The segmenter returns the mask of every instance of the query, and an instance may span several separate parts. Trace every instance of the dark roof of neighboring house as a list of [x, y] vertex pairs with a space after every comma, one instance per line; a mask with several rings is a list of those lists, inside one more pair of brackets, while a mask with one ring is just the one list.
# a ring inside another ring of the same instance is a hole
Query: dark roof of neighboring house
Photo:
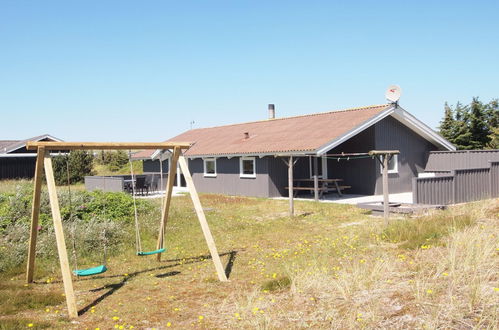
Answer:
[[488, 168], [491, 161], [495, 162], [499, 162], [499, 152], [498, 148], [493, 150], [473, 150], [451, 151], [431, 151], [425, 169], [426, 172], [446, 172], [458, 169], [485, 168]]
[[[395, 104], [383, 104], [330, 112], [267, 120], [207, 128], [193, 129], [168, 140], [170, 142], [191, 142], [193, 146], [184, 153], [188, 157], [232, 156], [245, 155], [287, 155], [322, 154], [349, 139], [387, 116], [391, 116], [398, 120], [415, 132], [443, 150], [455, 150], [454, 146], [413, 116]], [[140, 154], [145, 158], [153, 152], [147, 151]]]
[[27, 142], [30, 141], [40, 141], [44, 140], [59, 141], [63, 141], [59, 139], [52, 136], [48, 134], [43, 134], [45, 135], [42, 135], [23, 140], [0, 140], [0, 155], [3, 154], [8, 154], [12, 152], [22, 148], [25, 147]]

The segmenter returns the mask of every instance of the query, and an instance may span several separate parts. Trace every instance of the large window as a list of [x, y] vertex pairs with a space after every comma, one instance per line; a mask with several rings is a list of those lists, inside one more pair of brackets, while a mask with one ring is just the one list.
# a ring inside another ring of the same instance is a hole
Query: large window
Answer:
[[[388, 173], [398, 173], [398, 156], [399, 155], [395, 154], [389, 159], [388, 166]], [[381, 165], [380, 168], [381, 173], [383, 169]], [[381, 156], [381, 161], [383, 161], [383, 157], [385, 156]]]
[[241, 157], [240, 160], [240, 177], [255, 178], [256, 176], [256, 166], [255, 157]]
[[217, 173], [216, 168], [216, 158], [205, 158], [204, 160], [203, 158], [204, 166], [204, 176], [207, 177], [216, 177]]

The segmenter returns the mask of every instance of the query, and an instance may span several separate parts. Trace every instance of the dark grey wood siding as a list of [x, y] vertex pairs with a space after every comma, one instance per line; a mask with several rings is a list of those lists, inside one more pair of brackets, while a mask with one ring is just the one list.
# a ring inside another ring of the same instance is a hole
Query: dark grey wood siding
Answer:
[[[428, 157], [430, 151], [438, 150], [439, 149], [396, 120], [391, 117], [388, 117], [374, 125], [375, 137], [375, 149], [380, 150], [391, 150], [396, 149], [400, 151], [398, 158], [398, 173], [389, 174], [389, 193], [412, 192], [412, 178], [417, 177], [417, 172], [423, 172], [427, 161]], [[375, 194], [382, 194], [382, 182], [381, 171], [379, 162], [376, 162], [376, 185]]]
[[[160, 161], [158, 160], [144, 160], [143, 163], [143, 172], [146, 173], [160, 173]], [[168, 173], [169, 168], [168, 164], [169, 164], [168, 160], [162, 161], [163, 173]]]
[[24, 157], [14, 158], [10, 157], [8, 158], [0, 158], [0, 179], [10, 179], [29, 178], [33, 178], [34, 174], [36, 161], [36, 157]]
[[[376, 167], [375, 160], [367, 157], [362, 159], [340, 160], [340, 161], [328, 159], [328, 178], [338, 178], [343, 179], [342, 185], [352, 186], [345, 193], [373, 195], [375, 191], [376, 177]], [[370, 127], [340, 145], [329, 152], [331, 154], [365, 152], [375, 149], [375, 132], [374, 127]]]
[[268, 157], [261, 158], [256, 157], [256, 178], [240, 178], [240, 170], [239, 157], [235, 157], [230, 159], [222, 157], [216, 159], [217, 177], [204, 177], [203, 159], [195, 159], [189, 160], [189, 168], [191, 172], [196, 189], [200, 192], [211, 193], [217, 193], [229, 195], [240, 195], [260, 197], [269, 197], [269, 178]]

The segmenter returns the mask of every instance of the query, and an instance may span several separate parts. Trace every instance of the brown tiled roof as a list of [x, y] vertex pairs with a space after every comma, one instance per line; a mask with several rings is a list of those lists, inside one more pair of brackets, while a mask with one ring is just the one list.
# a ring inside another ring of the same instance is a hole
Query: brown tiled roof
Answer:
[[134, 159], [138, 159], [136, 160], [142, 159], [146, 159], [151, 157], [154, 152], [154, 150], [143, 150], [132, 154], [131, 158]]
[[[301, 152], [313, 151], [330, 142], [342, 136], [390, 107], [386, 104], [345, 110], [260, 121], [208, 128], [194, 129], [167, 140], [173, 142], [192, 142], [193, 146], [186, 152], [186, 156], [255, 154], [274, 153]], [[248, 138], [244, 137], [247, 132]]]

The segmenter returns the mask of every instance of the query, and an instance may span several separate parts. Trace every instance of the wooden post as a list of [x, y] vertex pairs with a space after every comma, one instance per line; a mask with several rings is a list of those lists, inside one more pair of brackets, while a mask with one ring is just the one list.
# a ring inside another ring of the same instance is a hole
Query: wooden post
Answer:
[[[162, 217], [158, 237], [157, 245], [157, 249], [163, 248], [163, 243], [165, 231], [169, 214], [169, 210], [171, 201], [173, 186], [175, 178], [177, 167], [177, 162], [180, 154], [181, 148], [175, 147], [173, 152], [169, 166], [169, 172], [167, 180], [167, 185], [165, 193], [165, 197], [164, 202], [162, 206]], [[157, 253], [157, 261], [161, 261], [161, 253]]]
[[318, 201], [319, 199], [319, 194], [318, 187], [319, 189], [318, 178], [318, 160], [317, 156], [314, 156], [313, 160], [314, 160], [313, 166], [314, 174], [314, 178], [313, 176], [314, 182], [314, 197], [315, 201]]
[[289, 158], [288, 169], [288, 177], [289, 197], [289, 213], [290, 217], [294, 217], [294, 195], [293, 182], [294, 182], [293, 175], [294, 177], [293, 170], [294, 165], [293, 161], [293, 157], [292, 154]]
[[74, 318], [78, 317], [76, 303], [71, 275], [65, 241], [59, 205], [55, 182], [52, 164], [52, 161], [49, 154], [45, 154], [44, 159], [45, 171], [48, 191], [54, 226], [61, 270], [69, 316], [70, 318]]
[[187, 163], [184, 157], [180, 155], [179, 160], [180, 168], [183, 174], [193, 203], [206, 241], [213, 261], [215, 266], [218, 277], [220, 281], [228, 281], [213, 238], [208, 225], [204, 212], [192, 179]]
[[392, 156], [389, 154], [383, 154], [382, 175], [383, 197], [383, 206], [384, 222], [385, 226], [388, 225], [389, 221], [389, 202], [388, 181], [388, 168], [389, 158]]
[[32, 204], [30, 237], [28, 253], [26, 280], [27, 283], [32, 283], [33, 281], [35, 264], [36, 248], [38, 228], [40, 209], [41, 190], [42, 182], [43, 167], [45, 154], [45, 150], [42, 146], [42, 148], [38, 148], [37, 153], [34, 181], [34, 187]]

